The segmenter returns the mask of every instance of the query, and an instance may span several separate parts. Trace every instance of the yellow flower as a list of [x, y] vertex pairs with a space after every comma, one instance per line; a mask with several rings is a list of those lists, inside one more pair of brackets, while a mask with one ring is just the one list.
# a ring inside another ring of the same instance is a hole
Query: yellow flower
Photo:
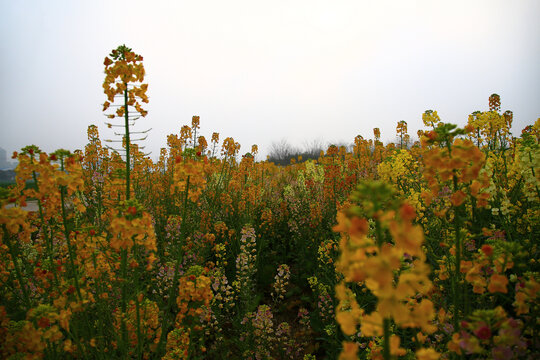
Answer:
[[454, 333], [451, 340], [447, 343], [448, 350], [454, 352], [458, 354], [461, 354], [461, 349], [459, 344], [460, 342], [460, 337], [459, 333]]
[[507, 288], [508, 280], [506, 276], [505, 275], [493, 274], [490, 278], [490, 282], [488, 286], [488, 291], [491, 293], [499, 292], [503, 293], [507, 293]]
[[356, 319], [351, 311], [346, 312], [338, 311], [336, 317], [337, 322], [339, 323], [344, 334], [349, 335], [353, 335], [356, 331], [356, 327], [358, 323], [358, 319]]
[[68, 339], [64, 341], [64, 343], [63, 350], [69, 353], [71, 353], [75, 351], [75, 346], [73, 345], [71, 340]]
[[395, 242], [397, 247], [410, 255], [416, 256], [420, 256], [422, 252], [421, 246], [424, 241], [424, 235], [421, 227], [416, 225], [412, 225], [409, 223], [400, 223], [393, 221], [389, 225], [390, 232]]
[[440, 354], [438, 352], [431, 348], [420, 348], [416, 353], [417, 359], [420, 360], [437, 360], [440, 358]]
[[430, 334], [436, 331], [438, 329], [432, 323], [435, 317], [434, 305], [431, 301], [427, 299], [423, 299], [419, 304], [412, 309], [411, 317], [414, 325], [420, 327], [423, 332]]
[[419, 343], [424, 344], [427, 339], [427, 335], [425, 335], [421, 332], [419, 332], [416, 334], [416, 338]]
[[343, 349], [339, 357], [339, 360], [356, 360], [357, 358], [358, 345], [357, 343], [344, 341], [343, 344]]
[[363, 315], [361, 321], [361, 331], [362, 335], [367, 337], [374, 336], [382, 336], [383, 332], [382, 330], [383, 320], [381, 314], [375, 311], [368, 315]]
[[341, 283], [336, 286], [336, 296], [340, 301], [336, 310], [336, 319], [340, 325], [343, 332], [347, 335], [353, 335], [356, 331], [356, 327], [358, 324], [359, 319], [363, 312], [360, 308], [352, 292], [342, 283]]
[[453, 205], [453, 206], [457, 207], [461, 205], [464, 201], [466, 197], [465, 193], [463, 191], [459, 190], [455, 192], [455, 193], [451, 195], [450, 200]]
[[401, 299], [398, 298], [394, 295], [395, 296], [380, 298], [377, 307], [377, 311], [382, 317], [387, 318], [392, 318], [399, 324], [407, 321], [409, 317], [409, 312], [406, 306]]
[[400, 337], [394, 334], [390, 336], [390, 351], [391, 355], [396, 356], [402, 356], [406, 354], [406, 350], [400, 347]]

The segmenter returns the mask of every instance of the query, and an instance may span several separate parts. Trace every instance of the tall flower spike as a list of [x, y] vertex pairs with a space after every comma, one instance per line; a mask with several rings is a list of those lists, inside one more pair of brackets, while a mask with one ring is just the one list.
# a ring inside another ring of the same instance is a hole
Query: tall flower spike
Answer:
[[[152, 129], [136, 132], [130, 131], [130, 129], [140, 117], [145, 117], [148, 112], [142, 108], [141, 103], [148, 103], [148, 97], [146, 93], [149, 84], [143, 84], [145, 73], [144, 67], [142, 63], [143, 57], [135, 53], [125, 45], [121, 45], [116, 49], [104, 60], [105, 70], [105, 79], [103, 85], [104, 92], [107, 96], [107, 100], [103, 105], [103, 111], [112, 111], [104, 114], [108, 119], [115, 120], [123, 119], [123, 123], [118, 124], [106, 123], [109, 128], [116, 127], [124, 128], [124, 132], [113, 133], [122, 138], [119, 140], [104, 140], [109, 143], [118, 142], [122, 144], [122, 148], [118, 149], [108, 147], [115, 151], [121, 151], [125, 152], [126, 167], [126, 199], [130, 199], [130, 178], [131, 160], [130, 145], [137, 141], [144, 141], [147, 137], [147, 133]], [[113, 104], [115, 100], [122, 99], [120, 104]], [[135, 139], [130, 136], [136, 134], [141, 137]], [[144, 149], [144, 146], [138, 146], [137, 149]], [[110, 106], [114, 109], [109, 110]]]
[[403, 148], [404, 138], [405, 140], [408, 135], [407, 132], [407, 122], [403, 120], [402, 120], [398, 122], [396, 130], [397, 134], [400, 139], [400, 148]]

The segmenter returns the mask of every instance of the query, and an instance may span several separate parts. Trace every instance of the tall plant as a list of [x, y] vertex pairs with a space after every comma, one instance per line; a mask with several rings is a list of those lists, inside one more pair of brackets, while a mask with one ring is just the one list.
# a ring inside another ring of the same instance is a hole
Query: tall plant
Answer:
[[[118, 124], [106, 123], [109, 128], [116, 127], [124, 128], [124, 133], [119, 133], [115, 132], [115, 135], [122, 136], [122, 140], [105, 140], [109, 142], [122, 142], [124, 148], [120, 150], [125, 151], [126, 169], [126, 200], [130, 199], [130, 171], [131, 167], [130, 146], [132, 142], [146, 139], [147, 134], [138, 139], [132, 139], [130, 135], [137, 134], [145, 134], [152, 129], [136, 132], [130, 131], [130, 126], [134, 126], [135, 122], [141, 117], [145, 117], [148, 112], [142, 108], [141, 102], [148, 103], [148, 98], [146, 92], [149, 84], [143, 84], [145, 74], [145, 70], [142, 63], [143, 57], [135, 53], [125, 45], [121, 45], [110, 53], [109, 57], [106, 57], [104, 61], [106, 75], [103, 85], [104, 92], [107, 96], [107, 100], [103, 105], [104, 112], [111, 108], [115, 108], [114, 112], [104, 114], [110, 119], [123, 119], [123, 123]], [[119, 149], [110, 148], [114, 150]]]

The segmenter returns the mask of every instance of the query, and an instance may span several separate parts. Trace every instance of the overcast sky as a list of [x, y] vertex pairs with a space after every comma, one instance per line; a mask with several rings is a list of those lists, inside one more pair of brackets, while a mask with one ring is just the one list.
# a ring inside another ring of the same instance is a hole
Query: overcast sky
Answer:
[[102, 91], [104, 58], [114, 48], [124, 43], [143, 56], [149, 87], [148, 116], [140, 122], [140, 129], [153, 128], [145, 144], [155, 157], [166, 144], [166, 135], [179, 132], [182, 125], [190, 124], [192, 115], [200, 115], [202, 134], [209, 138], [213, 132], [220, 132], [221, 140], [230, 135], [243, 146], [239, 152], [244, 153], [257, 143], [264, 154], [273, 142], [285, 139], [297, 146], [316, 139], [326, 142], [352, 142], [356, 135], [373, 138], [373, 127], [380, 127], [383, 140], [393, 140], [398, 120], [407, 120], [411, 136], [423, 127], [421, 116], [426, 109], [437, 110], [443, 121], [464, 125], [470, 112], [488, 109], [488, 96], [493, 93], [501, 95], [502, 109], [514, 111], [514, 135], [540, 116], [540, 0], [437, 1], [329, 0], [248, 1], [228, 0], [166, 1], [64, 0], [0, 0], [0, 146], [10, 153], [28, 144], [36, 144], [46, 151], [83, 148], [87, 141], [86, 130], [89, 124], [97, 124], [104, 139], [113, 137], [105, 125], [101, 104], [107, 99]]

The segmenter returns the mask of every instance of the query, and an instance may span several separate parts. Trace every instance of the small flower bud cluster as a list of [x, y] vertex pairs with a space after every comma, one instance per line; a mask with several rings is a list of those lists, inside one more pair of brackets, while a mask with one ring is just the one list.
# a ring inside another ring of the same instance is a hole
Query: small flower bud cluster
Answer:
[[326, 285], [318, 281], [317, 277], [313, 276], [313, 277], [308, 278], [308, 282], [312, 291], [318, 296], [317, 307], [321, 320], [326, 324], [334, 324], [334, 306], [332, 298], [329, 293], [329, 287]]
[[467, 321], [461, 321], [461, 332], [454, 334], [451, 341], [448, 344], [448, 349], [459, 354], [471, 355], [476, 354], [482, 355], [492, 359], [500, 360], [520, 358], [525, 355], [527, 348], [527, 344], [521, 334], [522, 322], [509, 317], [501, 306], [494, 309], [474, 311]]
[[256, 251], [256, 235], [254, 229], [251, 227], [246, 226], [242, 231], [242, 236], [240, 240], [240, 252], [237, 257], [236, 262], [236, 280], [234, 283], [237, 294], [243, 302], [248, 301], [254, 289], [254, 285], [253, 278], [256, 272], [256, 260], [257, 256]]
[[274, 324], [272, 311], [268, 305], [260, 305], [257, 309], [257, 313], [247, 313], [240, 324], [246, 325], [246, 329], [251, 330], [242, 334], [241, 338], [247, 340], [249, 339], [251, 343], [250, 349], [244, 353], [244, 358], [249, 358], [253, 355], [255, 359], [271, 359], [271, 353], [275, 336], [274, 333]]
[[277, 273], [275, 277], [275, 281], [273, 285], [272, 297], [275, 303], [279, 301], [283, 300], [286, 292], [286, 287], [288, 286], [290, 277], [290, 270], [288, 265], [284, 264], [278, 266]]
[[229, 285], [227, 277], [219, 270], [216, 270], [213, 276], [212, 289], [214, 293], [214, 297], [212, 301], [213, 307], [217, 307], [221, 309], [229, 310], [233, 308], [235, 304], [234, 301], [234, 293], [233, 288]]
[[152, 293], [155, 294], [164, 299], [168, 299], [169, 297], [170, 287], [172, 286], [174, 275], [174, 267], [167, 264], [162, 264], [158, 262], [155, 267], [156, 271], [154, 277], [156, 286], [153, 287]]

